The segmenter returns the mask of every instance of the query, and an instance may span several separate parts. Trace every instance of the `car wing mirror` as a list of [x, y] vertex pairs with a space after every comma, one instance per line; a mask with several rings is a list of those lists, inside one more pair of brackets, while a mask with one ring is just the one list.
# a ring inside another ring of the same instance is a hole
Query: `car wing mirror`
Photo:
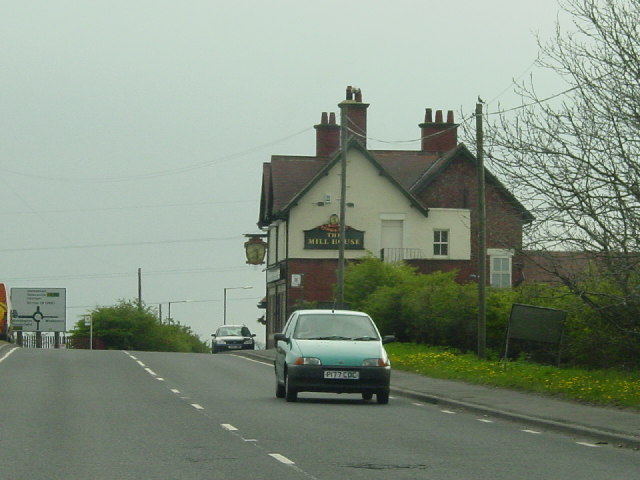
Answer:
[[216, 337], [216, 334], [211, 334], [212, 337]]
[[383, 344], [395, 342], [396, 341], [396, 337], [391, 335], [387, 335], [382, 338], [382, 342]]
[[285, 334], [281, 333], [275, 333], [273, 338], [276, 342], [279, 341], [283, 341], [287, 343], [289, 343], [290, 340], [289, 339]]

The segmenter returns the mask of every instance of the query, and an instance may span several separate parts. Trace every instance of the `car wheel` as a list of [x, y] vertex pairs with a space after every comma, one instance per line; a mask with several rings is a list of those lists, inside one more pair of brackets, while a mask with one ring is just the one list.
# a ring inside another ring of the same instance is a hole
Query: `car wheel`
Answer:
[[362, 393], [362, 396], [363, 400], [371, 400], [373, 397], [373, 393], [367, 392], [366, 393]]
[[218, 353], [219, 350], [218, 349], [214, 347], [212, 350], [212, 354], [214, 354]]
[[291, 387], [288, 374], [285, 373], [285, 397], [287, 402], [296, 402], [297, 400], [297, 396], [298, 392], [293, 388]]
[[378, 404], [388, 404], [389, 400], [389, 391], [387, 390], [383, 390], [376, 393], [376, 399]]
[[276, 397], [279, 398], [285, 398], [286, 391], [284, 385], [280, 384], [276, 377]]

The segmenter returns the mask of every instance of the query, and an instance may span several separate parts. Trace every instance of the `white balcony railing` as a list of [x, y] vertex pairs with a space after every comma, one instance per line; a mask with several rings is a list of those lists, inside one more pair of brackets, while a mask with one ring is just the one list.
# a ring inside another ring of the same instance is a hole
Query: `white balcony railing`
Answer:
[[384, 248], [380, 250], [380, 258], [385, 262], [395, 262], [412, 259], [422, 259], [426, 258], [422, 250], [418, 248]]

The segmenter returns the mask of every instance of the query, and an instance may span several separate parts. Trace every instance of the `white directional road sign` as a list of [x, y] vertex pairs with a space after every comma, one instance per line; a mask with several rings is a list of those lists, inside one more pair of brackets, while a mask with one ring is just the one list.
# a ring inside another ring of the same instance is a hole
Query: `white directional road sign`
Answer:
[[12, 288], [10, 296], [11, 300], [11, 322], [13, 330], [20, 331], [61, 332], [66, 331], [66, 289], [62, 288]]

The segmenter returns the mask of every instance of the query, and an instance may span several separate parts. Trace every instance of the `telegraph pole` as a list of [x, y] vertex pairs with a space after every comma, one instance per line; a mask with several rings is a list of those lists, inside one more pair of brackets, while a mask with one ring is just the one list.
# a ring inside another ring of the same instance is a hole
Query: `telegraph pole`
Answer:
[[346, 225], [345, 221], [346, 205], [346, 197], [347, 183], [346, 179], [347, 171], [347, 152], [348, 132], [346, 108], [341, 108], [340, 133], [341, 137], [340, 176], [340, 198], [339, 221], [339, 248], [337, 278], [337, 297], [336, 301], [338, 308], [344, 308], [344, 287], [345, 265], [345, 237]]
[[482, 102], [480, 97], [475, 109], [476, 123], [477, 178], [478, 200], [477, 198], [478, 221], [478, 306], [478, 333], [477, 354], [479, 358], [483, 359], [486, 355], [486, 214], [485, 191], [484, 159], [483, 144], [483, 120], [482, 116], [483, 112]]
[[142, 311], [142, 277], [141, 268], [138, 268], [138, 309]]

